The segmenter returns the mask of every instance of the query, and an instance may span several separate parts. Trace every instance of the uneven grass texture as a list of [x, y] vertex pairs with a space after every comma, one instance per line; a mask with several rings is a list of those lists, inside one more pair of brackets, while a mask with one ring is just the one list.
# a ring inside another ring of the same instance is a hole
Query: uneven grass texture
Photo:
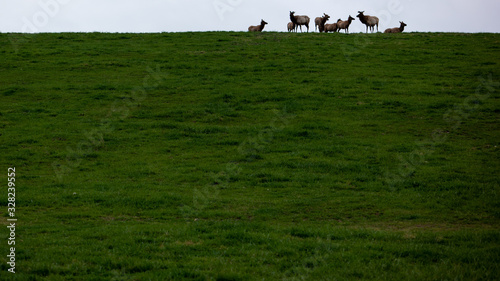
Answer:
[[[4, 227], [0, 234], [0, 279], [28, 280], [497, 280], [500, 260], [499, 139], [500, 34], [314, 34], [209, 32], [167, 34], [0, 34], [0, 160], [4, 186], [1, 205]], [[7, 272], [7, 168], [16, 166], [16, 275]]]

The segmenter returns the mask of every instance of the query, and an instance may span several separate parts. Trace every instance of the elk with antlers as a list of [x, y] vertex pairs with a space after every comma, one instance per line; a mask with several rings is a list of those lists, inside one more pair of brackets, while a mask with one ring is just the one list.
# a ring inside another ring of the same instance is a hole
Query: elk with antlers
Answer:
[[366, 15], [364, 15], [364, 11], [358, 11], [359, 14], [357, 16], [360, 20], [362, 23], [366, 25], [366, 33], [368, 32], [368, 28], [370, 28], [370, 32], [374, 32], [375, 26], [377, 27], [377, 33], [378, 31], [379, 20], [378, 17]]
[[320, 33], [324, 31], [324, 27], [326, 22], [331, 17], [325, 13], [323, 17], [317, 17], [315, 20], [315, 32], [318, 27], [319, 27], [319, 31]]

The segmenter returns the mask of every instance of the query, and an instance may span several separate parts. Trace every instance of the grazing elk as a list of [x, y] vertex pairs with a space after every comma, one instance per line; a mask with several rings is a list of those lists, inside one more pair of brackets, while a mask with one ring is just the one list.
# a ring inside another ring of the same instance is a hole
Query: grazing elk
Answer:
[[401, 21], [400, 22], [400, 26], [399, 28], [395, 27], [397, 28], [390, 28], [386, 29], [384, 33], [400, 33], [404, 31], [404, 27], [408, 25]]
[[309, 30], [309, 26], [310, 18], [307, 16], [294, 16], [295, 12], [290, 11], [290, 19], [295, 25], [296, 30], [299, 26], [300, 28], [302, 33], [302, 25], [305, 25], [307, 28], [307, 33]]
[[323, 17], [317, 17], [315, 20], [315, 32], [318, 27], [319, 27], [319, 31], [320, 33], [323, 32], [325, 23], [331, 17], [325, 13]]
[[337, 24], [337, 26], [339, 30], [341, 29], [345, 29], [345, 33], [348, 33], [348, 30], [350, 25], [353, 20], [355, 20], [354, 18], [349, 15], [349, 17], [347, 21], [339, 21]]
[[337, 23], [329, 24], [325, 24], [324, 28], [324, 32], [326, 33], [331, 32], [337, 32], [338, 30], [338, 25], [337, 25], [341, 20], [342, 19], [338, 19]]
[[293, 32], [295, 28], [295, 24], [293, 22], [289, 22], [287, 25], [288, 32]]
[[264, 28], [266, 24], [269, 24], [263, 20], [261, 20], [261, 24], [257, 26], [250, 26], [248, 29], [249, 32], [262, 32], [262, 31]]
[[373, 33], [376, 25], [377, 29], [377, 33], [378, 31], [379, 20], [378, 18], [374, 16], [364, 15], [364, 11], [358, 11], [359, 14], [357, 16], [362, 23], [366, 25], [366, 33], [368, 32], [368, 28], [370, 28], [370, 31]]

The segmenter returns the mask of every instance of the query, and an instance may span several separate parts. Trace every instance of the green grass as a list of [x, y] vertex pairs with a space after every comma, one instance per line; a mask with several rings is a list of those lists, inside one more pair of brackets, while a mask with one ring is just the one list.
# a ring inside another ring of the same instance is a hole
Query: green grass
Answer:
[[[0, 279], [31, 280], [326, 280], [492, 280], [498, 278], [500, 258], [499, 138], [500, 34], [407, 33], [403, 34], [314, 34], [209, 32], [203, 33], [123, 34], [0, 34], [0, 160], [7, 179], [7, 167], [16, 166], [16, 275], [8, 274], [6, 262], [1, 263]], [[0, 248], [6, 261], [8, 231], [0, 232]], [[0, 203], [7, 225], [7, 200]]]

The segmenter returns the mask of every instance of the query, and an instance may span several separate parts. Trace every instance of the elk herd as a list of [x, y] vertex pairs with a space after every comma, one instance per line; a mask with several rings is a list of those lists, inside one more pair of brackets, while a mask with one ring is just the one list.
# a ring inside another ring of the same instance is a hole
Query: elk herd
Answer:
[[[339, 32], [343, 29], [347, 34], [349, 31], [349, 27], [355, 19], [349, 15], [348, 19], [344, 21], [339, 19], [334, 23], [329, 24], [325, 23], [331, 18], [325, 12], [322, 17], [316, 17], [314, 22], [315, 24], [315, 31], [319, 30], [320, 33], [325, 32], [325, 33], [332, 32]], [[302, 26], [303, 26], [309, 31], [310, 18], [306, 15], [295, 15], [296, 12], [290, 11], [290, 21], [287, 26], [288, 32], [297, 32], [299, 28], [303, 33]], [[379, 18], [375, 16], [365, 15], [363, 11], [359, 11], [357, 16], [362, 24], [366, 25], [366, 34], [369, 30], [373, 33], [376, 27], [379, 32]], [[400, 21], [400, 27], [390, 28], [386, 29], [383, 33], [400, 33], [404, 31], [404, 27], [407, 26], [404, 22]], [[261, 19], [261, 24], [257, 26], [250, 26], [247, 31], [254, 32], [263, 32], [264, 26], [268, 23]]]

